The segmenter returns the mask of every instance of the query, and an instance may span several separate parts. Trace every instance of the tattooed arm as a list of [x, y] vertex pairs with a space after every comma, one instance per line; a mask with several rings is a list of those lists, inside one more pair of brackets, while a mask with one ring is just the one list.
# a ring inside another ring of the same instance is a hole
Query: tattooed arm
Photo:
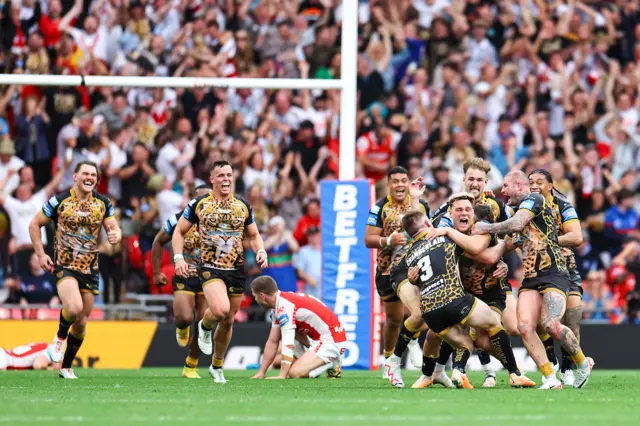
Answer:
[[580, 222], [578, 220], [563, 224], [563, 228], [564, 234], [558, 237], [558, 241], [560, 246], [567, 247], [576, 247], [582, 244], [583, 238]]
[[533, 215], [531, 211], [525, 209], [521, 209], [516, 212], [514, 216], [503, 222], [491, 224], [482, 222], [478, 223], [474, 226], [474, 234], [488, 234], [492, 233], [499, 234], [510, 234], [516, 232], [522, 232], [532, 219]]

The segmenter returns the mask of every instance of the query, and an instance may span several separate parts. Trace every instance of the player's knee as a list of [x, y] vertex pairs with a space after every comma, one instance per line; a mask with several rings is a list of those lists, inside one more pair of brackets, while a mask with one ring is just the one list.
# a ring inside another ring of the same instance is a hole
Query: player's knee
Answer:
[[178, 328], [184, 328], [188, 326], [192, 323], [194, 319], [193, 312], [188, 313], [184, 312], [186, 313], [180, 313], [175, 315], [175, 323]]
[[517, 323], [513, 322], [505, 322], [504, 325], [505, 330], [509, 336], [520, 336], [520, 332], [519, 332]]
[[64, 307], [65, 315], [70, 321], [75, 322], [80, 316], [82, 312], [82, 302], [76, 303], [77, 302], [73, 302]]
[[536, 326], [533, 322], [525, 320], [519, 320], [517, 326], [518, 331], [522, 337], [526, 339], [527, 338], [532, 335], [535, 334], [536, 330]]
[[543, 325], [545, 332], [552, 336], [554, 340], [560, 340], [563, 328], [562, 324], [557, 320], [552, 319], [545, 321]]
[[226, 320], [229, 315], [230, 311], [230, 307], [214, 307], [216, 308], [211, 308], [210, 310], [215, 319], [216, 320], [222, 323]]

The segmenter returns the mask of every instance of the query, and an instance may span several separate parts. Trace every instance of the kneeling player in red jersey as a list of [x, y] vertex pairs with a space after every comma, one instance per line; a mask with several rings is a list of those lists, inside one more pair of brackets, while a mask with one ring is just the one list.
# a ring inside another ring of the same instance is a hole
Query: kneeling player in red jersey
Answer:
[[55, 366], [48, 353], [49, 344], [45, 342], [37, 342], [35, 343], [30, 343], [11, 349], [0, 348], [0, 371], [7, 370], [43, 370]]
[[[335, 314], [319, 300], [306, 294], [289, 292], [280, 292], [275, 281], [271, 277], [263, 276], [254, 280], [251, 284], [252, 293], [258, 303], [263, 307], [274, 310], [271, 335], [265, 347], [262, 365], [256, 378], [262, 378], [275, 357], [277, 349], [277, 342], [282, 339], [282, 356], [280, 374], [268, 379], [276, 379], [317, 377], [325, 371], [334, 370], [330, 376], [338, 377], [341, 366], [341, 359], [346, 341], [346, 333]], [[300, 335], [296, 340], [296, 334], [307, 335], [309, 347], [299, 354], [294, 364], [296, 341], [300, 342]]]

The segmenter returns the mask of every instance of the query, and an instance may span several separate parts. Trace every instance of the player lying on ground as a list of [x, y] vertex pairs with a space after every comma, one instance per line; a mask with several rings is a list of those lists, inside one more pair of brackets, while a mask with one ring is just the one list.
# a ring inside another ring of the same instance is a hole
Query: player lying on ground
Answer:
[[[121, 232], [114, 214], [114, 209], [109, 199], [95, 192], [99, 179], [99, 172], [96, 163], [82, 161], [76, 167], [73, 174], [74, 185], [70, 190], [50, 198], [39, 213], [35, 215], [30, 224], [29, 231], [32, 243], [43, 270], [54, 273], [57, 278], [57, 293], [64, 307], [61, 311], [57, 335], [54, 339], [50, 354], [51, 359], [55, 362], [62, 360], [62, 367], [59, 372], [60, 377], [67, 379], [77, 379], [71, 367], [72, 363], [84, 340], [88, 318], [94, 306], [95, 297], [99, 292], [98, 252], [100, 231], [104, 224], [109, 243], [116, 246], [121, 240]], [[54, 248], [56, 263], [44, 252], [41, 236], [41, 228], [52, 221], [55, 226]]]
[[[240, 307], [245, 283], [243, 242], [245, 238], [256, 255], [256, 263], [262, 268], [267, 267], [267, 255], [250, 206], [247, 202], [233, 195], [231, 187], [235, 175], [229, 162], [217, 161], [210, 168], [212, 189], [210, 193], [193, 199], [186, 208], [175, 229], [172, 239], [176, 275], [187, 279], [190, 275], [189, 268], [184, 256], [185, 236], [195, 224], [200, 235], [200, 262], [198, 266], [198, 274], [208, 306], [199, 325], [198, 343], [201, 351], [206, 355], [214, 354], [209, 372], [215, 383], [226, 383], [222, 368], [225, 356], [232, 334], [232, 328], [236, 314]], [[215, 348], [212, 339], [212, 329], [217, 320], [217, 325], [214, 336]]]
[[[174, 319], [176, 326], [176, 337], [179, 347], [185, 347], [189, 345], [189, 353], [186, 359], [182, 374], [186, 378], [200, 378], [197, 372], [198, 360], [201, 352], [198, 345], [198, 327], [195, 328], [195, 335], [189, 344], [191, 325], [194, 321], [194, 307], [197, 313], [195, 317], [196, 323], [201, 320], [207, 307], [206, 301], [198, 275], [197, 269], [200, 258], [199, 254], [200, 238], [197, 226], [192, 226], [184, 238], [185, 242], [183, 255], [188, 266], [189, 276], [185, 278], [174, 274], [172, 281], [174, 299], [173, 304]], [[182, 213], [181, 212], [167, 219], [163, 227], [155, 237], [152, 247], [152, 263], [155, 283], [159, 286], [167, 285], [167, 279], [160, 269], [163, 252], [163, 246], [170, 242], [174, 231]], [[209, 192], [209, 188], [204, 184], [196, 188], [196, 198], [205, 195]]]
[[60, 369], [60, 363], [55, 363], [51, 360], [49, 346], [46, 342], [37, 342], [35, 343], [30, 343], [11, 349], [0, 348], [0, 371], [7, 370], [29, 370]]
[[[456, 367], [452, 375], [452, 382], [460, 387], [462, 383], [462, 376], [473, 347], [473, 343], [465, 326], [487, 330], [495, 353], [508, 368], [514, 386], [525, 386], [529, 381], [518, 370], [508, 336], [501, 323], [499, 316], [486, 304], [472, 295], [466, 294], [459, 278], [458, 261], [463, 252], [476, 257], [489, 246], [489, 238], [481, 239], [464, 234], [452, 228], [434, 228], [423, 213], [414, 211], [404, 216], [402, 220], [403, 228], [414, 240], [403, 261], [408, 269], [418, 267], [417, 281], [411, 283], [420, 287], [423, 317], [429, 328], [429, 334], [436, 333], [450, 344], [463, 350], [456, 360]], [[451, 200], [452, 209], [460, 209], [459, 225], [466, 223], [470, 229], [473, 222], [472, 197], [465, 195], [453, 196]], [[438, 346], [433, 353], [427, 354], [424, 361], [423, 381], [431, 383], [437, 357]]]
[[522, 249], [525, 278], [520, 289], [517, 307], [518, 327], [527, 350], [538, 366], [543, 375], [543, 382], [541, 389], [559, 389], [563, 385], [556, 377], [541, 340], [536, 332], [538, 324], [565, 348], [577, 366], [574, 387], [580, 388], [587, 384], [593, 365], [593, 359], [585, 357], [575, 334], [561, 322], [565, 312], [567, 295], [571, 286], [566, 260], [558, 241], [558, 230], [552, 207], [542, 195], [531, 193], [527, 176], [522, 171], [513, 171], [506, 175], [503, 183], [502, 194], [507, 197], [510, 205], [519, 207], [513, 217], [504, 222], [495, 224], [479, 223], [474, 227], [474, 234], [481, 235], [494, 233], [503, 234], [515, 234], [514, 243]]
[[[415, 320], [409, 300], [404, 305], [400, 300], [391, 280], [390, 273], [394, 258], [398, 260], [407, 240], [401, 228], [401, 218], [403, 214], [411, 210], [419, 209], [428, 215], [430, 211], [428, 204], [420, 198], [425, 189], [420, 178], [410, 184], [408, 171], [402, 167], [395, 167], [389, 170], [387, 177], [388, 196], [379, 200], [371, 209], [368, 217], [365, 235], [365, 243], [368, 248], [377, 250], [377, 267], [375, 281], [377, 291], [382, 301], [385, 314], [385, 322], [383, 326], [383, 349], [385, 361], [392, 353], [402, 331], [404, 337], [410, 334], [411, 338], [408, 343], [411, 362], [417, 367], [420, 366], [421, 352], [417, 339], [419, 332], [419, 328], [412, 328], [411, 323]], [[404, 306], [408, 307], [411, 315], [409, 319], [403, 323], [405, 313]], [[383, 377], [387, 377], [386, 367], [383, 371]], [[406, 344], [403, 350], [407, 348]]]
[[[270, 365], [275, 357], [277, 342], [281, 340], [282, 356], [279, 376], [271, 376], [267, 379], [276, 379], [317, 377], [324, 372], [333, 369], [338, 374], [341, 368], [341, 358], [344, 352], [344, 345], [346, 341], [346, 333], [336, 315], [329, 308], [316, 298], [305, 294], [289, 292], [280, 292], [275, 281], [270, 276], [263, 276], [255, 279], [251, 284], [251, 291], [257, 303], [266, 308], [273, 310], [272, 330], [265, 349], [261, 370], [263, 377], [266, 370], [262, 368]], [[306, 335], [309, 340], [309, 348], [294, 362], [294, 356], [296, 337], [296, 332]]]
[[[569, 327], [580, 342], [580, 324], [582, 317], [582, 279], [577, 269], [575, 257], [575, 248], [583, 243], [583, 236], [579, 218], [575, 209], [568, 201], [553, 194], [555, 190], [553, 183], [553, 179], [550, 173], [543, 169], [538, 169], [529, 174], [529, 182], [532, 193], [539, 193], [544, 196], [553, 209], [559, 232], [558, 242], [562, 249], [562, 254], [567, 258], [567, 267], [569, 272], [571, 285], [569, 289], [566, 311], [563, 318], [562, 323]], [[572, 368], [576, 367], [566, 349], [562, 348], [562, 359], [560, 367], [560, 378], [563, 385], [572, 386], [576, 382]], [[552, 337], [545, 332], [547, 339], [542, 339], [550, 361], [554, 364], [554, 370], [556, 369], [555, 352]]]

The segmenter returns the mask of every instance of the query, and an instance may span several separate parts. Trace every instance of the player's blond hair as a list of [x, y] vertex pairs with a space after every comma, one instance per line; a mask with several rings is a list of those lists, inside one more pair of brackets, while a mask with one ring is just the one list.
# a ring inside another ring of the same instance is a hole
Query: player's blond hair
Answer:
[[491, 170], [491, 166], [490, 163], [481, 158], [477, 157], [466, 161], [463, 165], [463, 170], [465, 175], [469, 169], [476, 169], [481, 171], [488, 175]]
[[469, 193], [467, 192], [462, 192], [454, 194], [449, 198], [448, 202], [450, 207], [451, 208], [455, 202], [463, 200], [468, 200], [473, 206], [475, 203], [475, 197]]

